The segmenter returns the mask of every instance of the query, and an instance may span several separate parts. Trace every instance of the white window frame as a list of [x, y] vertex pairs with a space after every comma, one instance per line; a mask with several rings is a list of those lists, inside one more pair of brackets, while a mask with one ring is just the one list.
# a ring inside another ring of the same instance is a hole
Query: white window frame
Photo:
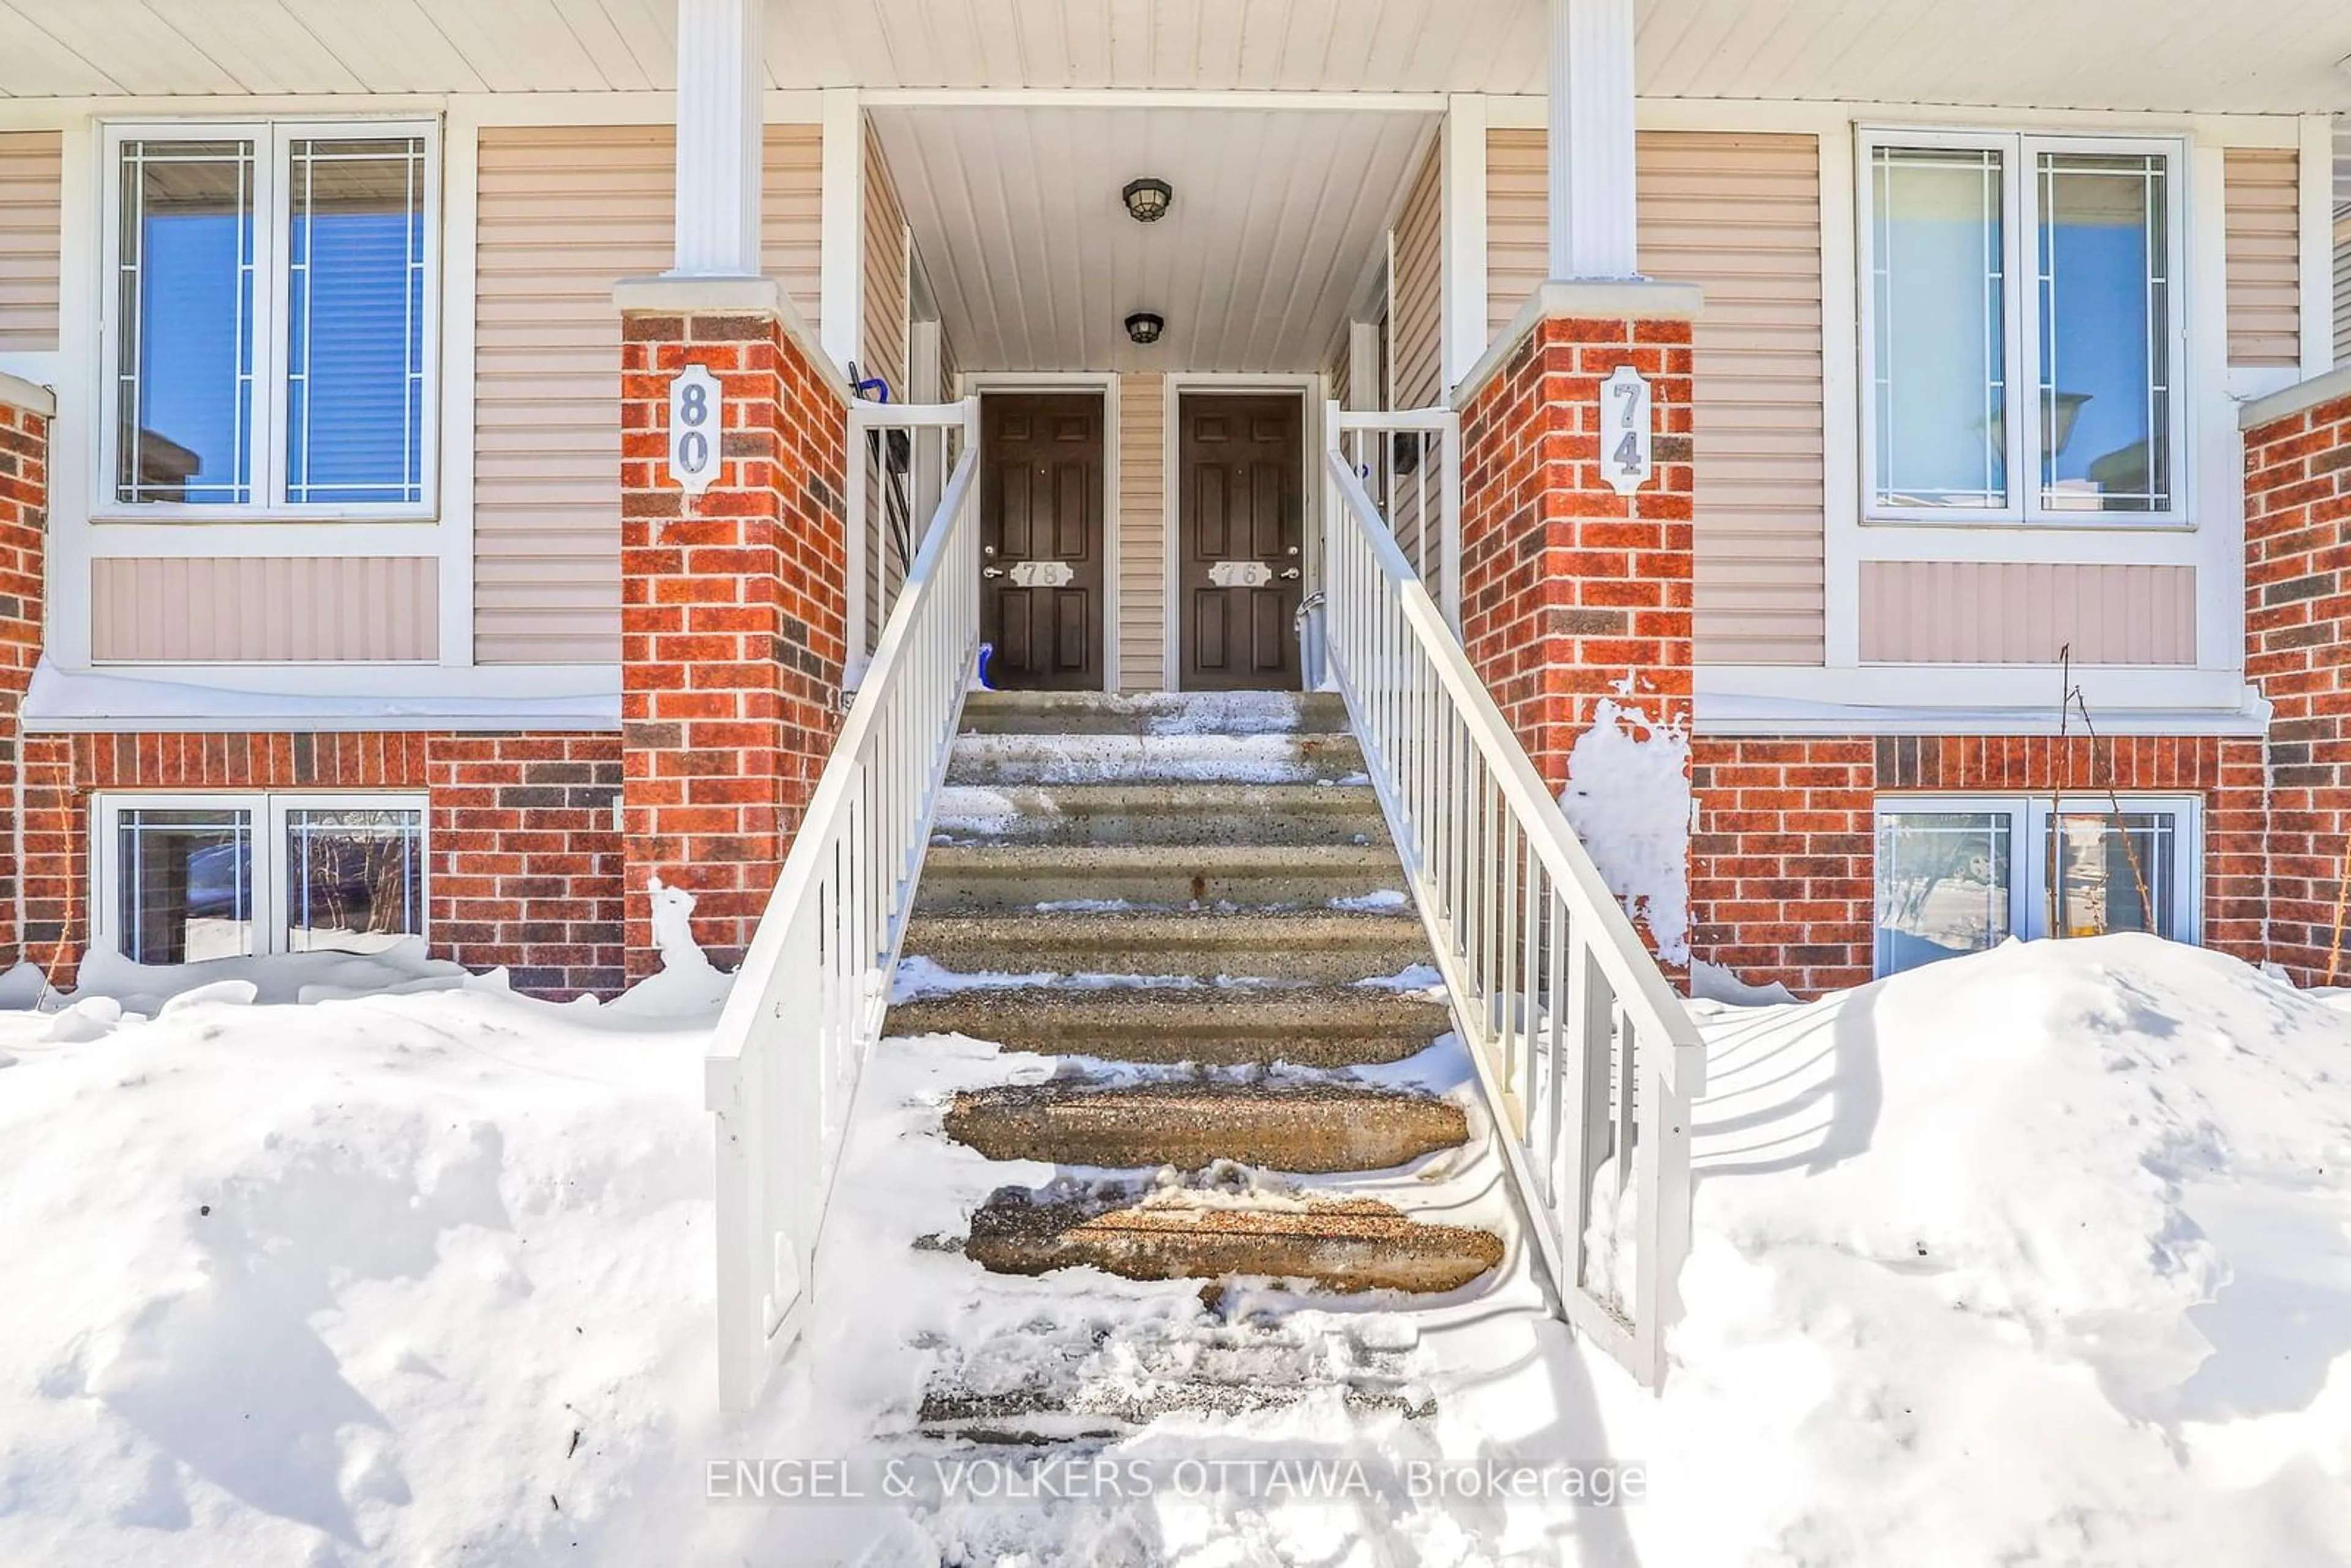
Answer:
[[[2169, 136], [2107, 136], [1874, 125], [1857, 131], [1855, 163], [1861, 522], [1964, 526], [1990, 524], [2102, 530], [2190, 528], [2195, 474], [2189, 432], [2189, 387], [2194, 374], [2188, 306], [2189, 173], [2186, 139]], [[2037, 193], [2034, 166], [2042, 152], [2159, 156], [2164, 160], [2168, 260], [2170, 505], [2166, 510], [2109, 513], [2045, 507], [2039, 503], [2042, 434], [2036, 410], [2040, 375], [2040, 289], [2036, 259]], [[2008, 505], [1997, 507], [1922, 507], [1879, 504], [1877, 458], [1875, 155], [1881, 149], [1944, 148], [2002, 152], [2002, 300]]]
[[431, 820], [427, 795], [423, 791], [339, 790], [261, 791], [245, 790], [165, 791], [135, 789], [98, 791], [91, 800], [89, 901], [91, 946], [120, 956], [123, 951], [120, 924], [119, 844], [120, 816], [125, 810], [247, 810], [253, 821], [252, 911], [256, 935], [252, 957], [288, 953], [286, 915], [291, 906], [288, 867], [284, 849], [288, 815], [300, 810], [412, 810], [418, 814], [423, 883], [419, 914], [420, 933], [404, 940], [430, 940]]
[[[443, 240], [441, 126], [434, 119], [341, 117], [324, 119], [116, 120], [104, 125], [100, 197], [102, 228], [98, 377], [100, 390], [92, 518], [102, 521], [228, 523], [354, 520], [427, 522], [438, 517]], [[364, 140], [417, 138], [423, 142], [424, 275], [422, 285], [423, 380], [419, 422], [419, 500], [398, 502], [297, 504], [285, 501], [288, 379], [285, 355], [288, 336], [290, 144], [300, 140]], [[251, 141], [255, 147], [255, 381], [251, 476], [254, 499], [241, 504], [124, 501], [118, 495], [121, 233], [121, 148], [129, 141]]]
[[[2024, 941], [2047, 938], [2047, 868], [2052, 800], [2050, 795], [1890, 793], [1878, 794], [1873, 801], [1871, 932], [1873, 974], [1885, 977], [1877, 958], [1880, 887], [1876, 862], [1880, 828], [1886, 817], [1914, 814], [1959, 813], [2008, 817], [2011, 838], [2009, 932]], [[2117, 791], [2113, 798], [2102, 792], [2064, 794], [2055, 803], [2059, 814], [2112, 817], [2118, 799], [2122, 812], [2167, 812], [2174, 815], [2176, 838], [2171, 915], [2174, 941], [2192, 946], [2200, 943], [2204, 853], [2201, 799], [2192, 795]]]

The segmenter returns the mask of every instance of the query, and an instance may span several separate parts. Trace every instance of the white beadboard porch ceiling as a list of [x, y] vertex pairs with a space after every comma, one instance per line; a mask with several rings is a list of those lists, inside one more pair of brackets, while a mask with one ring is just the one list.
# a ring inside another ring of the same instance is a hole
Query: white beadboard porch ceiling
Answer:
[[[2228, 111], [2351, 110], [2351, 5], [2334, 0], [1640, 0], [1640, 90], [1646, 95]], [[769, 0], [766, 65], [777, 87], [1291, 89], [1541, 93], [1545, 0]], [[674, 0], [0, 0], [0, 96], [39, 96], [666, 89], [674, 85]]]
[[[872, 117], [959, 363], [971, 370], [1302, 371], [1318, 370], [1384, 238], [1384, 222], [1437, 127], [1435, 115], [1405, 112], [1028, 107], [876, 110]], [[1176, 193], [1167, 216], [1146, 225], [1126, 214], [1120, 194], [1127, 181], [1148, 174], [1169, 181]], [[1122, 323], [1137, 309], [1163, 315], [1166, 335], [1150, 348], [1132, 344]]]

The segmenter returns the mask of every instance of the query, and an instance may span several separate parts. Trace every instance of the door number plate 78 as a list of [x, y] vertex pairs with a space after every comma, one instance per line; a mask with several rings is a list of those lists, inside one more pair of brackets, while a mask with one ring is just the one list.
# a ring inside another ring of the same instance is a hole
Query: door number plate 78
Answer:
[[1009, 577], [1014, 585], [1024, 588], [1051, 588], [1066, 586], [1074, 580], [1074, 569], [1071, 562], [1057, 560], [1030, 560], [1014, 563], [1009, 569]]

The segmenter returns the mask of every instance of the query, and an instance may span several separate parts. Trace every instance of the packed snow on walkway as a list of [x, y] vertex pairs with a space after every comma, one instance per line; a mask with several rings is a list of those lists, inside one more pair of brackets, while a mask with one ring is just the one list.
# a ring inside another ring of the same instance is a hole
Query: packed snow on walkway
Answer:
[[[715, 1412], [711, 1127], [699, 1098], [712, 985], [681, 950], [655, 1011], [534, 1002], [413, 956], [169, 971], [99, 967], [76, 997], [1, 980], [0, 1064], [0, 1563], [243, 1567], [253, 1563], [1504, 1564], [2324, 1563], [2351, 1561], [2351, 1012], [2216, 956], [2135, 937], [2001, 947], [1803, 1007], [1703, 1004], [1714, 1090], [1699, 1109], [1698, 1228], [1667, 1392], [1654, 1398], [1542, 1314], [1520, 1246], [1496, 1278], [1430, 1304], [1139, 1283], [1075, 1271], [1019, 1281], [984, 1276], [943, 1244], [993, 1187], [1098, 1176], [986, 1161], [938, 1135], [940, 1106], [959, 1087], [1040, 1077], [1054, 1064], [957, 1038], [889, 1042], [867, 1075], [808, 1342], [758, 1417]], [[1082, 1502], [743, 1506], [705, 1500], [710, 1460], [958, 1452], [913, 1437], [923, 1393], [949, 1373], [969, 1392], [1052, 1385], [1096, 1428], [1209, 1374], [1268, 1395], [1081, 1447], [1118, 1461], [1206, 1453], [1365, 1462], [1610, 1459], [1643, 1467], [1646, 1500], [1603, 1509], [1462, 1496], [1343, 1499], [1251, 1490]], [[1428, 1218], [1499, 1218], [1493, 1154], [1483, 1145], [1374, 1179], [1373, 1192]], [[1152, 1203], [1286, 1203], [1313, 1185], [1224, 1171], [1205, 1185], [1157, 1178]], [[1457, 1052], [1442, 1046], [1389, 1072], [1469, 1099]]]

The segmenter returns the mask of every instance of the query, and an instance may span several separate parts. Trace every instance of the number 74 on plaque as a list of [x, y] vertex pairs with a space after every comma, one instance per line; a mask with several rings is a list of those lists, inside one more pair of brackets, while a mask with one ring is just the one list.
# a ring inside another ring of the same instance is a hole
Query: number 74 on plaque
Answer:
[[1601, 467], [1605, 480], [1618, 494], [1629, 494], [1644, 486], [1653, 475], [1653, 397], [1650, 383], [1631, 366], [1618, 365], [1600, 386]]

